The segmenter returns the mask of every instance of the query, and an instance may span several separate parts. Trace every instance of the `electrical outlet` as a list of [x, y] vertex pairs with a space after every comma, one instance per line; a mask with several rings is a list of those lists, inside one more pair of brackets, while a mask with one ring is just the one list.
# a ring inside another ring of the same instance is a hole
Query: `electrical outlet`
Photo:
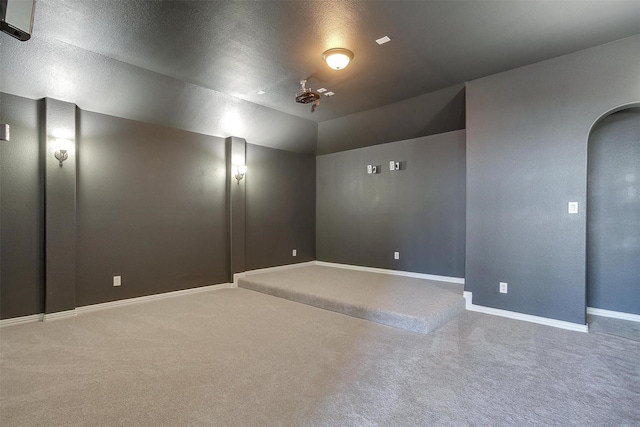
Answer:
[[297, 255], [297, 250], [295, 249], [293, 249], [292, 254], [293, 257], [296, 257]]
[[113, 286], [121, 286], [121, 276], [113, 276]]
[[400, 259], [400, 255], [399, 252], [394, 252], [394, 259], [398, 260]]
[[508, 283], [504, 282], [500, 282], [499, 285], [499, 292], [504, 294], [508, 293]]
[[371, 165], [367, 165], [367, 174], [372, 174], [373, 172], [373, 166]]
[[389, 168], [391, 171], [395, 170], [395, 161], [390, 161], [389, 164]]

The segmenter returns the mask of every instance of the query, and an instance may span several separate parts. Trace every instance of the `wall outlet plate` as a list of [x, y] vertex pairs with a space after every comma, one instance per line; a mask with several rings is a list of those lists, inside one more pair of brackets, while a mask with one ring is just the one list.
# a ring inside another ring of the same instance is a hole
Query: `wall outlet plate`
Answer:
[[504, 294], [508, 293], [508, 283], [504, 282], [500, 282], [499, 285], [499, 292]]
[[394, 259], [399, 260], [400, 258], [399, 252], [394, 252]]
[[121, 286], [121, 276], [113, 276], [113, 286]]
[[568, 202], [568, 213], [571, 214], [577, 214], [578, 212], [578, 202]]
[[293, 249], [292, 254], [293, 257], [296, 257], [297, 255], [297, 250], [295, 249]]
[[372, 165], [367, 165], [367, 174], [371, 174], [373, 173], [373, 169]]
[[389, 164], [389, 170], [393, 171], [394, 169], [395, 171], [395, 163], [397, 162], [393, 161], [390, 161]]

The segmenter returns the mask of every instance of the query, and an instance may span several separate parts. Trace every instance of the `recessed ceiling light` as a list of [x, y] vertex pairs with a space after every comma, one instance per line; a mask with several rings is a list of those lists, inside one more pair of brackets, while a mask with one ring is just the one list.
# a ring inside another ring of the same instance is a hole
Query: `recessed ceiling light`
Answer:
[[265, 90], [260, 90], [256, 93], [259, 95], [263, 95], [267, 93]]
[[384, 44], [392, 40], [387, 36], [384, 36], [376, 40], [376, 43], [380, 45]]
[[335, 93], [330, 91], [329, 91], [325, 93], [324, 92], [324, 96], [330, 97], [334, 95], [335, 95]]
[[335, 49], [330, 49], [324, 52], [322, 56], [327, 63], [329, 67], [335, 70], [340, 70], [345, 68], [349, 63], [353, 59], [354, 55], [350, 50], [342, 48], [333, 48]]
[[323, 93], [327, 91], [327, 89], [325, 88], [321, 88], [317, 89], [317, 92], [319, 93]]

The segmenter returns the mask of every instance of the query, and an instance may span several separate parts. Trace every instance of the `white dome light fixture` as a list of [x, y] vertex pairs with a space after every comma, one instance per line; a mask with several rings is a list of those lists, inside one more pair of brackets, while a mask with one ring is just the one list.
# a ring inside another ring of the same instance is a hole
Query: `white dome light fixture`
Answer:
[[342, 48], [334, 48], [328, 50], [323, 53], [322, 57], [327, 63], [329, 67], [335, 70], [340, 70], [346, 68], [350, 61], [353, 59], [354, 55], [350, 50]]

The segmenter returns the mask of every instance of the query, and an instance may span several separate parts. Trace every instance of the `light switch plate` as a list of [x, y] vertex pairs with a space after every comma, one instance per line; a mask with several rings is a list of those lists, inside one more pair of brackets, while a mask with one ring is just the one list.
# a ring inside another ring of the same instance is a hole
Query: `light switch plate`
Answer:
[[121, 276], [113, 276], [113, 286], [121, 286]]
[[569, 202], [568, 205], [568, 213], [571, 214], [577, 214], [578, 212], [578, 202]]

